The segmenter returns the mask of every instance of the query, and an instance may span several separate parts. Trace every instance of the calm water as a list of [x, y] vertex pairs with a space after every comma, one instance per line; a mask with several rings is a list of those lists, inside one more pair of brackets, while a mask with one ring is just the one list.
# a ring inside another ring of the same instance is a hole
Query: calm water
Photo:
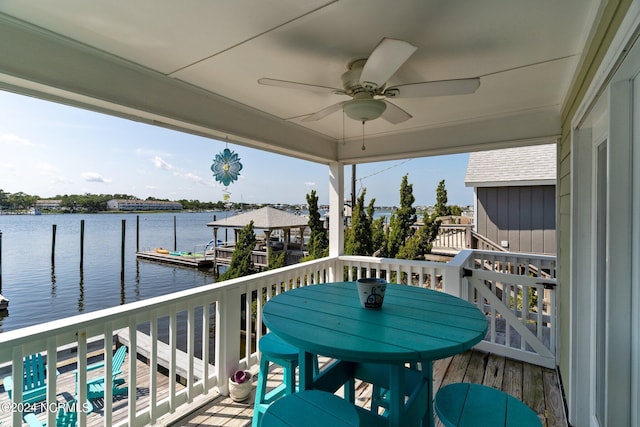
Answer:
[[[212, 239], [212, 229], [205, 225], [213, 220], [213, 214], [220, 220], [226, 216], [226, 212], [208, 213], [111, 214], [21, 215], [0, 215], [2, 285], [2, 294], [10, 300], [8, 313], [0, 314], [0, 332], [141, 300], [214, 282], [213, 270], [200, 270], [136, 260], [136, 218], [138, 215], [140, 227], [139, 244], [140, 250], [162, 247], [172, 249], [174, 244], [174, 216], [176, 220], [177, 250], [192, 251]], [[126, 222], [124, 278], [121, 279], [122, 220]], [[84, 219], [84, 266], [80, 270], [80, 221]], [[55, 262], [51, 262], [52, 234], [53, 223], [56, 227]], [[224, 239], [225, 233], [224, 229], [218, 233], [218, 239]]]

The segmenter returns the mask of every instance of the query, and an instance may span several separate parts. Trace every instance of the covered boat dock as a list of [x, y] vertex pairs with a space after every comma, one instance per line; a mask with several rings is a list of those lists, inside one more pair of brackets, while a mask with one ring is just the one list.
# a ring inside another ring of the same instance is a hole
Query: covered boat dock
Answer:
[[[264, 230], [264, 239], [259, 238], [253, 253], [268, 260], [268, 251], [286, 251], [286, 265], [295, 264], [306, 254], [304, 240], [305, 231], [308, 226], [308, 217], [295, 214], [268, 206], [207, 223], [207, 225], [213, 228], [213, 241], [216, 246], [218, 241], [218, 232], [220, 228], [230, 228], [234, 230], [234, 242], [237, 241], [238, 231], [253, 221], [254, 229]], [[226, 245], [222, 247], [214, 246], [214, 264], [229, 264], [231, 257], [230, 246]], [[279, 238], [272, 238], [279, 233]], [[292, 235], [296, 236], [292, 240]]]

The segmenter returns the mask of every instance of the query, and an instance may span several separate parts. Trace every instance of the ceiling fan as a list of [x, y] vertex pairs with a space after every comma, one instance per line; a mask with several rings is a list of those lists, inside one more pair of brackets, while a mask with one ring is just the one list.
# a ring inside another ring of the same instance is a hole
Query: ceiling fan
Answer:
[[351, 96], [352, 99], [331, 105], [304, 118], [303, 121], [316, 121], [342, 109], [352, 119], [364, 122], [376, 119], [380, 117], [393, 124], [398, 124], [409, 119], [413, 116], [387, 99], [392, 98], [410, 98], [470, 94], [474, 93], [480, 85], [480, 77], [404, 84], [387, 87], [387, 82], [418, 48], [403, 40], [384, 38], [376, 47], [368, 58], [355, 60], [348, 65], [348, 69], [341, 77], [343, 89], [318, 85], [267, 78], [258, 79], [258, 84]]

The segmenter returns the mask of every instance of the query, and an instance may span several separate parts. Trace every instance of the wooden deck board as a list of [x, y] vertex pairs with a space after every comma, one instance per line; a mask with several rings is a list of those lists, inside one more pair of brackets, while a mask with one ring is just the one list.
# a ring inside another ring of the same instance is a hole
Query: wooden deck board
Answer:
[[521, 400], [522, 400], [523, 377], [522, 372], [522, 367], [523, 363], [521, 362], [510, 359], [506, 359], [505, 363], [502, 390], [511, 395]]
[[549, 369], [543, 369], [543, 380], [544, 388], [546, 424], [548, 426], [562, 426], [566, 423], [565, 418], [564, 407], [559, 380], [555, 372]]
[[493, 354], [489, 354], [488, 360], [485, 369], [485, 374], [482, 383], [484, 385], [499, 389], [503, 388], [502, 387], [504, 377], [505, 359], [504, 357], [497, 356]]
[[[434, 376], [434, 393], [443, 385], [463, 381], [472, 381], [500, 389], [516, 397], [532, 402], [531, 406], [538, 413], [545, 427], [567, 427], [564, 411], [564, 405], [557, 375], [553, 370], [542, 368], [491, 354], [472, 350], [463, 354], [436, 361], [433, 368]], [[212, 393], [211, 400], [192, 408], [179, 408], [181, 419], [175, 413], [171, 419], [159, 420], [159, 425], [192, 426], [203, 426], [246, 427], [251, 426], [255, 388], [247, 402], [236, 403], [229, 398]], [[139, 410], [147, 407], [149, 403], [149, 394], [150, 368], [141, 360], [136, 361], [137, 376], [136, 405]], [[59, 367], [60, 373], [58, 380], [58, 402], [73, 398], [75, 390], [75, 362]], [[356, 386], [356, 404], [369, 410], [371, 398], [371, 386], [358, 382]], [[128, 396], [114, 399], [113, 406], [113, 424], [126, 419], [128, 408]], [[94, 412], [87, 417], [87, 426], [104, 426], [103, 406], [100, 401], [94, 401]], [[156, 372], [158, 384], [157, 401], [168, 398], [169, 380], [166, 375]], [[276, 368], [270, 374], [268, 380], [268, 389], [275, 387], [282, 382], [282, 369]], [[0, 422], [4, 425], [11, 425], [11, 413], [0, 413]], [[0, 392], [0, 404], [9, 399], [3, 388]], [[128, 363], [124, 363], [124, 379], [128, 376]], [[90, 359], [90, 363], [100, 360], [100, 357]], [[321, 366], [330, 360], [322, 358]], [[177, 390], [183, 389], [182, 385], [176, 383]], [[45, 414], [41, 412], [38, 417], [44, 420]], [[436, 425], [441, 425], [437, 419]], [[256, 375], [253, 382], [257, 382]]]
[[[500, 389], [506, 392], [513, 391], [520, 398], [524, 395], [534, 399], [540, 419], [545, 427], [567, 427], [567, 423], [557, 375], [553, 370], [542, 368], [491, 354], [472, 350], [460, 355], [434, 362], [434, 393], [443, 385], [451, 383], [470, 380]], [[185, 417], [172, 425], [177, 426], [199, 426], [250, 427], [252, 418], [254, 393], [246, 403], [239, 404], [221, 396], [213, 400], [204, 408]], [[371, 386], [358, 382], [356, 386], [356, 404], [370, 409]], [[280, 383], [283, 372], [278, 368], [270, 373], [268, 385], [272, 387]], [[437, 419], [436, 426], [443, 426]], [[542, 389], [542, 399], [535, 397], [540, 395]]]
[[[523, 394], [522, 401], [538, 414], [545, 414], [545, 404], [543, 378], [543, 373], [541, 367], [528, 364], [523, 364]], [[528, 387], [524, 387], [524, 384], [528, 384]], [[541, 421], [545, 421], [542, 418]]]

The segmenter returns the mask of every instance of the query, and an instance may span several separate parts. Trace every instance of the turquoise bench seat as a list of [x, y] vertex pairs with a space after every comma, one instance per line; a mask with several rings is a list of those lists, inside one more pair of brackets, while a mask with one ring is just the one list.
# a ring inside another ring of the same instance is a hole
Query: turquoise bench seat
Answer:
[[[262, 415], [272, 403], [283, 396], [296, 392], [296, 380], [295, 375], [296, 369], [299, 363], [299, 350], [295, 347], [287, 343], [274, 334], [268, 333], [261, 338], [259, 342], [259, 349], [261, 354], [260, 369], [255, 397], [254, 408], [254, 413], [252, 421], [252, 427], [257, 427], [261, 425], [261, 421]], [[276, 364], [283, 367], [283, 383], [268, 392], [266, 391], [267, 387], [267, 379], [269, 372], [269, 368], [271, 364]], [[317, 357], [314, 357], [314, 371], [318, 373], [318, 366]]]
[[447, 427], [478, 427], [482, 426], [527, 427], [538, 427], [542, 425], [536, 413], [521, 401], [499, 390], [478, 384], [462, 383], [456, 383], [445, 386], [437, 392], [434, 402], [434, 409], [440, 420]]
[[261, 426], [266, 427], [282, 427], [303, 425], [307, 427], [352, 427], [361, 425], [359, 413], [354, 405], [328, 392], [316, 390], [310, 390], [287, 395], [278, 400], [268, 407], [262, 419]]

